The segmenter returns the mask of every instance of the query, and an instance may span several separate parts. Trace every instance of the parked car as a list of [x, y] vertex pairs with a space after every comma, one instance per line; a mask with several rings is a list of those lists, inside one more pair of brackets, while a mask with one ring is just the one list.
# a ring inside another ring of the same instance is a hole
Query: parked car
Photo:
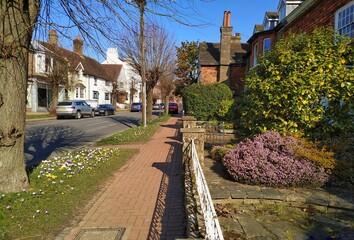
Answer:
[[178, 114], [179, 111], [178, 107], [178, 103], [172, 102], [170, 102], [168, 106], [168, 113], [171, 114]]
[[137, 111], [141, 111], [142, 109], [142, 103], [140, 102], [138, 103], [133, 103], [132, 102], [130, 111], [132, 112]]
[[160, 104], [154, 104], [153, 106], [153, 110], [161, 110], [162, 109]]
[[65, 117], [76, 117], [74, 118], [79, 119], [83, 116], [95, 117], [95, 109], [88, 104], [85, 100], [69, 100], [67, 101], [59, 102], [57, 106], [56, 111], [57, 119], [59, 119]]
[[96, 109], [96, 115], [105, 115], [103, 116], [114, 115], [115, 113], [115, 109], [113, 105], [111, 104], [99, 104], [97, 108]]

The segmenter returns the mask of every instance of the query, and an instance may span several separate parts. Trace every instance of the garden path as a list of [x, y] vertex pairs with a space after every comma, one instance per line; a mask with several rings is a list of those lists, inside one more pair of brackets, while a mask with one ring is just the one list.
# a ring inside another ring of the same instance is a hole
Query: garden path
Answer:
[[292, 239], [305, 240], [309, 239], [314, 240], [331, 239], [350, 240], [354, 239], [354, 194], [353, 189], [333, 188], [296, 188], [284, 189], [253, 186], [237, 183], [232, 180], [226, 170], [220, 162], [215, 162], [206, 156], [204, 171], [212, 197], [218, 213], [220, 222], [222, 226], [225, 239]]
[[102, 193], [93, 204], [87, 213], [77, 225], [63, 232], [57, 239], [74, 240], [84, 240], [93, 239], [106, 240], [110, 239], [114, 240], [161, 239], [170, 239], [183, 238], [185, 233], [185, 221], [183, 179], [181, 147], [178, 134], [178, 129], [182, 126], [177, 117], [171, 117], [160, 129], [153, 137], [150, 141], [142, 144], [134, 145], [138, 152], [126, 165], [117, 172], [107, 185]]

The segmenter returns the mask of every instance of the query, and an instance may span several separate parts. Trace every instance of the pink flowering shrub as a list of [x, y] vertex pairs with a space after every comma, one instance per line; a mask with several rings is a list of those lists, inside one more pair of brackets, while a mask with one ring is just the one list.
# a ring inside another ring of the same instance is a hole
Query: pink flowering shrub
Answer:
[[227, 152], [222, 161], [227, 170], [234, 179], [239, 182], [254, 185], [281, 187], [308, 186], [318, 186], [323, 185], [328, 180], [329, 176], [325, 173], [323, 168], [310, 161], [305, 158], [296, 156], [292, 147], [300, 143], [295, 138], [289, 137], [282, 137], [279, 133], [273, 132], [266, 132], [266, 133], [255, 136], [253, 140], [248, 139], [240, 143], [233, 149]]

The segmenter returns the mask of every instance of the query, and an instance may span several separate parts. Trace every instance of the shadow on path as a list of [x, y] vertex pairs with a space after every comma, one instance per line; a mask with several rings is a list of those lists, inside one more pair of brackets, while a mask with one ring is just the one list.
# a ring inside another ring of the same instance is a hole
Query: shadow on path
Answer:
[[165, 142], [171, 146], [166, 162], [156, 162], [151, 165], [160, 170], [163, 174], [152, 220], [150, 227], [148, 239], [171, 239], [184, 238], [186, 233], [186, 219], [184, 205], [184, 177], [182, 165], [182, 145], [177, 142]]

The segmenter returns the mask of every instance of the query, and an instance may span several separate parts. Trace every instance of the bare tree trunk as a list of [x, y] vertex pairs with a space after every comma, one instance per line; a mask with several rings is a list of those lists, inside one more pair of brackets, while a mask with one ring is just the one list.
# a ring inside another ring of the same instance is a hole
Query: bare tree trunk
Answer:
[[148, 121], [152, 120], [152, 114], [153, 98], [153, 88], [148, 87], [147, 90], [147, 119]]
[[0, 1], [1, 12], [0, 15], [0, 86], [0, 191], [5, 192], [14, 192], [22, 190], [28, 186], [28, 178], [25, 170], [24, 151], [24, 135], [25, 123], [27, 82], [28, 74], [28, 51], [33, 31], [33, 26], [36, 21], [39, 9], [38, 1], [33, 0], [27, 1], [13, 0], [15, 1]]
[[145, 55], [145, 28], [144, 15], [146, 4], [146, 0], [137, 0], [139, 5], [140, 13], [140, 49], [141, 61], [140, 59], [141, 67], [141, 77], [143, 89], [143, 94], [142, 103], [143, 107], [142, 112], [142, 123], [143, 127], [146, 127], [146, 82]]
[[167, 114], [168, 114], [168, 106], [170, 99], [170, 95], [166, 95], [165, 98], [165, 104], [164, 113]]
[[58, 104], [58, 99], [59, 89], [58, 91], [59, 87], [58, 84], [52, 84], [51, 89], [51, 107], [50, 112], [54, 114], [56, 110], [56, 108]]

